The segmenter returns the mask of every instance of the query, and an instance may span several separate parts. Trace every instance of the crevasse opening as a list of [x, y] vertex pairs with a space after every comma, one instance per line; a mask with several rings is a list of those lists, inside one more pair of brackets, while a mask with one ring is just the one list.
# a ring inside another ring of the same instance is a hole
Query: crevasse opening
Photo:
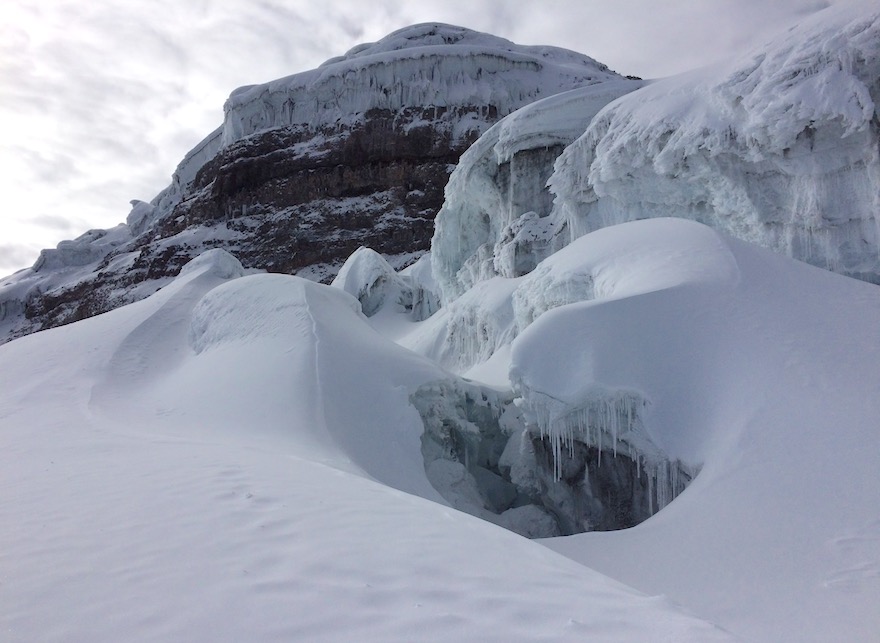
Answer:
[[452, 506], [531, 538], [548, 537], [594, 531], [607, 531], [633, 527], [662, 509], [684, 490], [699, 470], [667, 457], [646, 438], [641, 426], [641, 412], [646, 402], [633, 393], [618, 393], [596, 398], [579, 407], [555, 414], [549, 406], [534, 401], [527, 403], [510, 392], [499, 391], [465, 381], [447, 380], [422, 386], [410, 399], [423, 419], [422, 451], [428, 480]]

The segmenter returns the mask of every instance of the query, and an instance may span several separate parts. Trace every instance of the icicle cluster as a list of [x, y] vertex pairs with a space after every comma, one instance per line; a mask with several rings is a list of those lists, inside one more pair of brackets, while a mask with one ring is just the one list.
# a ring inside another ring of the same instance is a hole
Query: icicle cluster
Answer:
[[697, 473], [695, 469], [677, 461], [672, 461], [650, 441], [641, 424], [641, 414], [647, 403], [639, 393], [624, 391], [597, 393], [581, 404], [573, 406], [543, 393], [528, 391], [526, 396], [516, 401], [524, 411], [528, 422], [535, 426], [540, 437], [548, 439], [552, 450], [555, 480], [562, 480], [566, 460], [574, 456], [575, 443], [580, 443], [598, 450], [598, 466], [602, 467], [602, 458], [624, 456], [636, 464], [636, 477], [646, 474], [648, 487], [647, 494], [650, 514], [656, 513], [667, 505], [680, 493]]

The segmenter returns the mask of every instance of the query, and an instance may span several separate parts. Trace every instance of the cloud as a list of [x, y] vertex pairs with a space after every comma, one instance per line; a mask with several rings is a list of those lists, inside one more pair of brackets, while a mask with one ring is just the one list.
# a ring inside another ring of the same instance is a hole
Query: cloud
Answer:
[[67, 235], [75, 233], [82, 228], [84, 222], [77, 220], [72, 220], [66, 217], [46, 214], [41, 214], [28, 219], [29, 224], [49, 229], [55, 231], [59, 231]]
[[34, 263], [38, 255], [40, 249], [36, 246], [27, 244], [10, 244], [0, 244], [0, 276], [8, 276], [24, 267], [29, 267]]

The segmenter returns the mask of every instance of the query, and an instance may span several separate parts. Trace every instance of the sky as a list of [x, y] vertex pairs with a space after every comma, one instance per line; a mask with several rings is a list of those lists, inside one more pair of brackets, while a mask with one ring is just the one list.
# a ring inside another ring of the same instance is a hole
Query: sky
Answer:
[[441, 21], [487, 32], [524, 44], [565, 47], [591, 56], [621, 73], [656, 78], [682, 72], [742, 53], [808, 14], [829, 5], [825, 0], [612, 0], [382, 0], [206, 0], [133, 2], [114, 0], [3, 0], [0, 9], [0, 187], [5, 205], [0, 218], [0, 276], [31, 265], [41, 250], [95, 228], [108, 228], [125, 221], [132, 199], [150, 201], [168, 182], [182, 156], [222, 122], [224, 101], [235, 87], [264, 82], [312, 68], [362, 42], [374, 41], [395, 30], [418, 22]]

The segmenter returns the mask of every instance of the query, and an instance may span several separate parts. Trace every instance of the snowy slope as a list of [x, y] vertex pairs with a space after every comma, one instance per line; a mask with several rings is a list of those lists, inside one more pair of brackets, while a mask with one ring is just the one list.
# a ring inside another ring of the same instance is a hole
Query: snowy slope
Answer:
[[642, 640], [701, 641], [729, 639], [720, 630], [678, 612], [666, 599], [646, 597], [511, 533], [397, 489], [437, 499], [426, 480], [418, 450], [420, 426], [406, 395], [422, 380], [440, 375], [436, 366], [381, 339], [357, 312], [357, 301], [338, 290], [278, 274], [241, 277], [241, 266], [223, 251], [211, 251], [155, 296], [104, 315], [18, 340], [0, 347], [0, 439], [4, 480], [0, 510], [0, 626], [5, 641], [62, 640], [444, 640], [472, 638], [483, 640]]
[[[635, 640], [874, 641], [880, 628], [880, 287], [791, 259], [785, 253], [870, 280], [877, 275], [878, 14], [865, 2], [821, 11], [754, 56], [635, 89], [627, 83], [575, 90], [516, 113], [477, 142], [451, 184], [431, 255], [397, 274], [383, 256], [364, 248], [351, 255], [331, 288], [278, 274], [251, 274], [221, 249], [203, 254], [155, 295], [110, 313], [0, 345], [0, 630], [9, 640], [293, 640]], [[333, 60], [307, 78], [335, 88], [350, 68], [410, 63], [450, 37], [478, 61], [487, 36], [420, 25]], [[281, 97], [301, 81], [243, 89], [230, 100], [233, 138], [287, 117]], [[563, 76], [580, 63], [565, 53], [534, 50]], [[556, 152], [551, 212], [539, 178]], [[501, 527], [530, 536], [571, 535], [532, 542]], [[135, 227], [152, 215], [139, 205]], [[451, 54], [447, 72], [467, 63]], [[415, 81], [409, 93], [433, 91]], [[75, 261], [89, 249], [68, 248]]]

